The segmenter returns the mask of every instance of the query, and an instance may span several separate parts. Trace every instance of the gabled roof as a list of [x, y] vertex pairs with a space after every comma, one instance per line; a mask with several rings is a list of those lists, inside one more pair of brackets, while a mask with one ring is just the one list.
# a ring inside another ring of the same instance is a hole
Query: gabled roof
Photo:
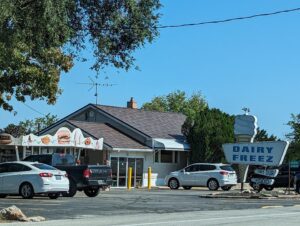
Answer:
[[94, 106], [108, 114], [117, 120], [118, 120], [143, 133], [152, 138], [159, 138], [172, 139], [183, 140], [184, 138], [181, 132], [181, 128], [186, 118], [186, 116], [180, 113], [161, 112], [153, 111], [149, 111], [137, 109], [119, 107], [99, 105], [94, 105]]
[[88, 133], [96, 138], [104, 138], [104, 143], [112, 148], [116, 149], [120, 148], [124, 149], [128, 148], [129, 149], [149, 149], [149, 147], [145, 146], [137, 141], [129, 137], [123, 133], [117, 130], [111, 126], [107, 124], [92, 122], [80, 121], [72, 120], [65, 121], [84, 131], [87, 131]]

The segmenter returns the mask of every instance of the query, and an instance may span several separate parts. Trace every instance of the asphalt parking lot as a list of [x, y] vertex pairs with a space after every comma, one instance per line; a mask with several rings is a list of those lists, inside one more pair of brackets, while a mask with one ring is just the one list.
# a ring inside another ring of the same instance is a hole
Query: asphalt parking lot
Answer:
[[145, 189], [133, 189], [130, 191], [123, 189], [112, 189], [109, 191], [100, 193], [100, 195], [94, 198], [90, 198], [79, 192], [74, 198], [67, 198], [61, 197], [56, 200], [51, 200], [46, 197], [36, 197], [30, 200], [26, 200], [19, 197], [13, 197], [11, 196], [1, 200], [0, 209], [13, 205], [19, 207], [28, 216], [34, 216], [39, 215], [44, 217], [48, 220], [67, 219], [77, 219], [98, 216], [127, 215], [153, 213], [157, 214], [199, 211], [228, 210], [249, 209], [262, 208], [270, 206], [291, 206], [300, 205], [300, 200], [291, 199], [281, 200], [239, 199], [209, 198], [199, 198], [200, 195], [212, 193], [206, 189], [179, 190], [155, 189], [149, 191]]

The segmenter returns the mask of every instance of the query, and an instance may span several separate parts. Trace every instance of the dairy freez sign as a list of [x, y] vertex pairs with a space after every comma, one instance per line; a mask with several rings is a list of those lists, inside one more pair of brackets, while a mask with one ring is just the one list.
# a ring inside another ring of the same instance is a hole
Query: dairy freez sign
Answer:
[[284, 141], [275, 141], [273, 142], [265, 142], [249, 143], [245, 143], [223, 144], [222, 146], [225, 154], [226, 160], [230, 163], [239, 164], [254, 165], [277, 166], [281, 165], [284, 158], [290, 142]]

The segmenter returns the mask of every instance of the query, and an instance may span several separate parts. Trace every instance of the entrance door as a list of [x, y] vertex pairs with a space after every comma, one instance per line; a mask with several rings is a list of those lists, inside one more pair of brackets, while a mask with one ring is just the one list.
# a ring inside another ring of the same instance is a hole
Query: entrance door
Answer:
[[127, 186], [127, 158], [119, 158], [119, 172], [118, 185], [119, 187], [123, 187]]
[[111, 186], [118, 187], [125, 187], [127, 186], [128, 174], [128, 168], [132, 166], [132, 187], [140, 186], [142, 185], [143, 173], [143, 159], [141, 158], [136, 158], [116, 157], [111, 157], [111, 161], [112, 173], [113, 185]]

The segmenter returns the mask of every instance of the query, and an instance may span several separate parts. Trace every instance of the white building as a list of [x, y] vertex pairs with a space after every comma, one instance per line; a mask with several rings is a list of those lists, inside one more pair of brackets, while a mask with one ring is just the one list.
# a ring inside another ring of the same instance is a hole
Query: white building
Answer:
[[[50, 134], [54, 134], [60, 127], [66, 127], [72, 130], [79, 127], [85, 137], [90, 137], [94, 139], [104, 138], [103, 151], [87, 150], [81, 151], [81, 161], [90, 164], [110, 164], [113, 170], [113, 186], [119, 187], [123, 187], [127, 186], [127, 177], [128, 167], [133, 167], [133, 186], [147, 186], [147, 175], [148, 167], [152, 167], [152, 185], [163, 185], [165, 176], [172, 171], [180, 169], [186, 166], [188, 154], [189, 146], [181, 132], [181, 128], [186, 118], [183, 114], [177, 113], [167, 113], [152, 111], [138, 110], [135, 102], [132, 97], [127, 104], [127, 108], [89, 104], [65, 117], [56, 123], [42, 130], [39, 135]], [[42, 153], [54, 151], [44, 149]]]

